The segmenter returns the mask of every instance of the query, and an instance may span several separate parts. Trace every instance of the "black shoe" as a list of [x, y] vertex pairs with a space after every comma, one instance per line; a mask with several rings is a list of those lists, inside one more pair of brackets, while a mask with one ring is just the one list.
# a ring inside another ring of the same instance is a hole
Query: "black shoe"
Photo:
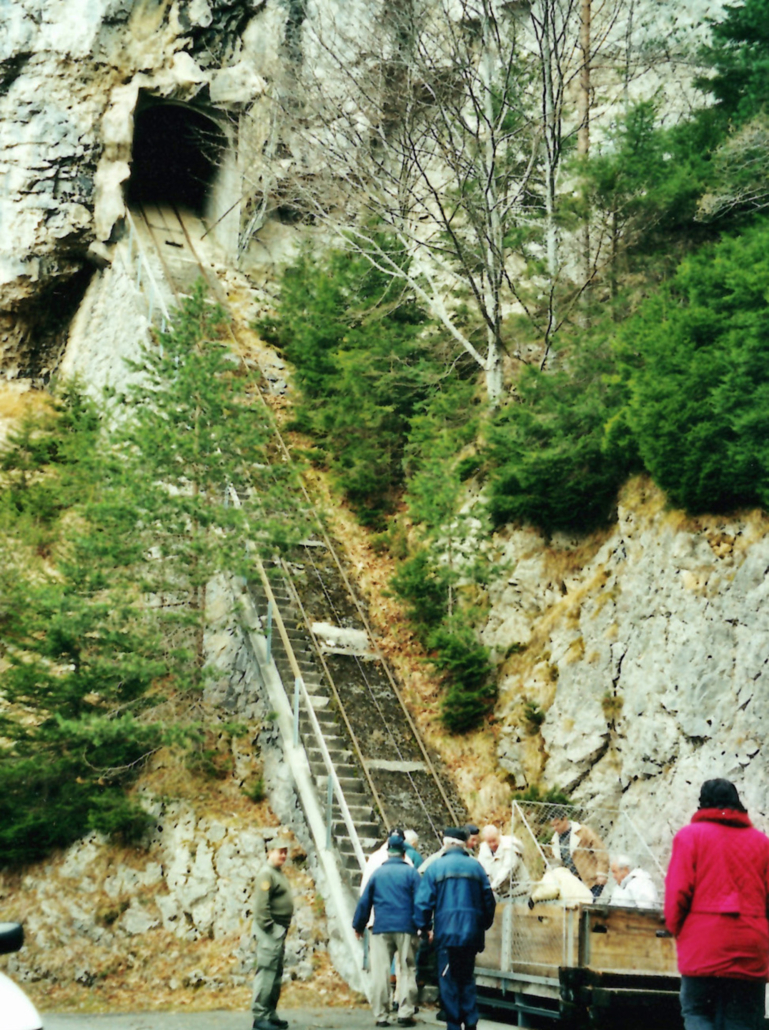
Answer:
[[402, 1027], [413, 1027], [416, 1025], [416, 1021], [410, 1017], [402, 1017], [397, 1020], [398, 1025]]
[[390, 1023], [386, 1019], [376, 1020], [376, 1026], [379, 1027], [389, 1027]]
[[445, 1011], [441, 1006], [436, 1014], [436, 1019], [441, 1022], [447, 1022], [447, 1016]]
[[287, 1030], [289, 1025], [288, 1021], [281, 1018], [275, 1014], [268, 1021], [278, 1030]]
[[275, 1026], [270, 1020], [266, 1019], [258, 1019], [254, 1020], [252, 1030], [276, 1030]]

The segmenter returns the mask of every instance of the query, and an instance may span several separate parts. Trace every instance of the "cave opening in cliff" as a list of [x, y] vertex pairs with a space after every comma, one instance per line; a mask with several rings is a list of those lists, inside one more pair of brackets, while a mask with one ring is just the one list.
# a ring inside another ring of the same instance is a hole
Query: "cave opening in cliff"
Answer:
[[148, 99], [139, 104], [135, 118], [132, 165], [128, 193], [128, 204], [147, 203], [170, 203], [189, 209], [202, 218], [211, 207], [211, 197], [225, 161], [227, 137], [215, 119], [188, 104]]

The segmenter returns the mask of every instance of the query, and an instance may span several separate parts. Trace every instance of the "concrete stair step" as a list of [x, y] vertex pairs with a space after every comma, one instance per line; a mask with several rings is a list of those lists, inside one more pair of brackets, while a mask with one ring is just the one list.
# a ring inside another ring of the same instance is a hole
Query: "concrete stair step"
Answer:
[[[352, 759], [352, 750], [335, 747], [333, 749], [326, 740], [329, 753], [332, 761], [336, 767], [350, 763]], [[314, 745], [306, 746], [307, 755], [311, 765], [316, 762], [323, 763], [323, 755], [320, 748]]]
[[[384, 827], [376, 821], [368, 822], [356, 822], [356, 829], [362, 841], [365, 839], [372, 842], [372, 850], [375, 844], [381, 844], [385, 834]], [[343, 820], [337, 820], [332, 822], [332, 832], [335, 838], [341, 839], [346, 837], [348, 830]]]
[[[351, 799], [366, 796], [366, 788], [362, 780], [353, 775], [341, 775], [337, 770], [337, 777], [349, 807]], [[329, 776], [324, 772], [315, 776], [317, 786], [324, 792], [327, 788]]]
[[[369, 805], [350, 804], [348, 801], [348, 806], [351, 816], [356, 827], [363, 823], [375, 822], [374, 812]], [[345, 828], [344, 832], [347, 832], [345, 824], [341, 814], [341, 809], [335, 801], [332, 805], [332, 825], [340, 823]]]
[[[329, 751], [341, 753], [349, 750], [349, 745], [348, 740], [335, 733], [324, 733], [324, 741]], [[319, 750], [314, 733], [307, 731], [307, 739], [305, 739], [305, 733], [301, 731], [300, 735], [302, 739], [303, 745], [307, 750]], [[306, 725], [303, 727], [300, 713], [300, 731], [304, 729], [309, 729]]]

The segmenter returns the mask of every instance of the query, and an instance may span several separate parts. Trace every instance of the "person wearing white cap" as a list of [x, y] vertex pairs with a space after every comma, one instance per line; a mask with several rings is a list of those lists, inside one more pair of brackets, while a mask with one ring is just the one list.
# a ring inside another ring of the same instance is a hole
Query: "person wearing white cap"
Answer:
[[289, 1025], [287, 1021], [277, 1016], [276, 1009], [281, 990], [286, 935], [293, 915], [293, 901], [289, 882], [282, 870], [288, 856], [289, 841], [274, 837], [267, 846], [267, 861], [256, 876], [256, 898], [254, 908], [254, 931], [257, 947], [257, 970], [254, 982], [252, 1004], [253, 1030], [285, 1030]]

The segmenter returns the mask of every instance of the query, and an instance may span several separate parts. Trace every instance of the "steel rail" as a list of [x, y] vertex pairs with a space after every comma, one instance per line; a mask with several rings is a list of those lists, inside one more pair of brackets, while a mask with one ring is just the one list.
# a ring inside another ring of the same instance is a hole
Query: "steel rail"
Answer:
[[336, 704], [351, 740], [365, 779], [372, 793], [375, 802], [388, 834], [391, 828], [382, 800], [372, 778], [358, 741], [338, 691], [331, 671], [316, 638], [297, 590], [294, 586], [285, 560], [282, 560], [282, 567], [287, 578], [311, 641], [314, 645], [316, 653], [320, 661]]
[[[353, 655], [359, 671], [361, 678], [389, 736], [394, 750], [402, 762], [406, 761], [396, 737], [385, 715], [359, 656]], [[422, 809], [433, 832], [440, 844], [442, 836], [435, 824], [424, 796], [410, 770], [405, 768], [404, 772], [407, 777], [414, 795]], [[310, 552], [309, 557], [320, 586], [333, 613], [339, 620], [339, 612], [332, 597]], [[384, 661], [380, 653], [379, 660], [380, 666], [384, 667]]]
[[[402, 711], [424, 761], [426, 768], [437, 788], [451, 820], [455, 821], [458, 815], [442, 784], [425, 744], [388, 664], [377, 646], [377, 654], [391, 688]], [[301, 477], [297, 475], [297, 483], [311, 514], [310, 523], [320, 535], [338, 570], [347, 593], [351, 599], [372, 644], [375, 640], [371, 624], [359, 600], [352, 584]], [[376, 788], [330, 671], [309, 625], [300, 601], [299, 606], [320, 660], [369, 787], [382, 819], [389, 831], [389, 825], [380, 796]], [[212, 289], [222, 305], [226, 307], [226, 300], [218, 280], [213, 283], [200, 258], [181, 215], [175, 205], [171, 205], [188, 247], [204, 279]], [[286, 462], [293, 466], [293, 458], [259, 384], [252, 377], [252, 385], [262, 403], [270, 414], [276, 440]], [[169, 284], [178, 300], [180, 292], [164, 259], [153, 228], [143, 207], [142, 214], [157, 250], [158, 256]], [[409, 774], [413, 789], [435, 832], [435, 825], [418, 788]], [[244, 348], [229, 320], [226, 329], [242, 356]], [[289, 662], [295, 675], [305, 685], [291, 648]], [[298, 594], [287, 566], [282, 563], [294, 596], [298, 601]], [[329, 596], [315, 563], [311, 560], [326, 596]], [[270, 587], [274, 611], [278, 611]], [[263, 567], [259, 570], [269, 586]], [[373, 694], [370, 684], [366, 681], [369, 692]]]
[[[277, 603], [262, 562], [257, 553], [252, 553], [252, 557], [260, 577], [266, 596], [272, 607], [273, 619], [293, 673], [303, 695], [307, 711], [324, 760], [327, 772], [332, 781], [342, 815], [361, 869], [365, 868], [366, 860], [352, 815], [347, 804], [342, 787], [330, 756], [321, 727], [313, 706]], [[240, 500], [235, 490], [231, 488], [230, 494], [237, 507], [241, 507]], [[298, 718], [296, 710], [294, 714]]]
[[[451, 802], [436, 771], [420, 732], [413, 719], [387, 662], [378, 647], [377, 648], [382, 666], [421, 752], [426, 765], [437, 786], [447, 810], [453, 821], [457, 819], [458, 814]], [[375, 638], [372, 628], [348, 576], [320, 518], [316, 516], [316, 526], [319, 530], [325, 544], [339, 571], [346, 589], [373, 645]], [[277, 424], [275, 430], [276, 437], [287, 461], [294, 462]], [[315, 507], [303, 482], [299, 477], [299, 486], [309, 507], [315, 512]], [[262, 402], [269, 408], [262, 392], [258, 384], [254, 384]]]
[[[135, 243], [136, 251], [138, 272], [136, 286], [138, 290], [142, 290], [142, 267], [152, 287], [152, 294], [148, 299], [148, 320], [151, 324], [155, 299], [161, 312], [163, 320], [161, 328], [165, 328], [170, 321], [171, 317], [158, 286], [153, 272], [139, 240], [137, 228], [130, 210], [126, 207], [126, 219], [129, 225], [128, 256], [129, 266], [133, 259], [132, 251]], [[131, 276], [133, 271], [130, 266], [127, 270]], [[149, 225], [145, 217], [145, 222]], [[162, 264], [162, 259], [159, 255]]]

